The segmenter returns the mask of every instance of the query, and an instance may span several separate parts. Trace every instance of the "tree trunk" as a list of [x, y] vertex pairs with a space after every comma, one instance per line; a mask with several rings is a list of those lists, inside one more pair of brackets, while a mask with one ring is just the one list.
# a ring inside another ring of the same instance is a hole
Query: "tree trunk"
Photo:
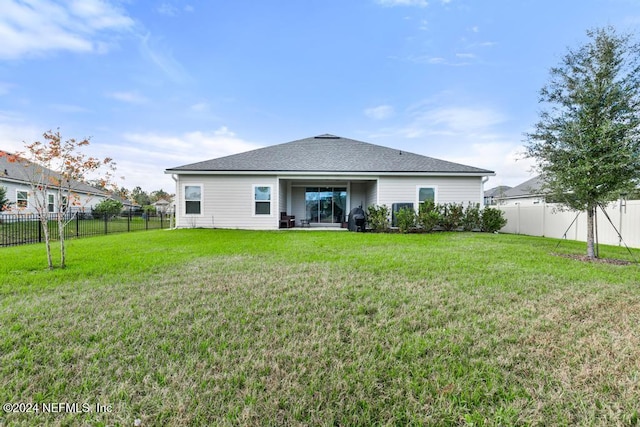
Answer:
[[63, 213], [58, 213], [58, 228], [59, 232], [60, 250], [61, 259], [60, 264], [61, 268], [66, 268], [66, 251], [65, 244], [64, 231], [66, 224]]
[[591, 259], [596, 258], [595, 249], [594, 229], [595, 207], [591, 206], [587, 206], [587, 257]]
[[47, 257], [48, 266], [49, 270], [53, 269], [52, 257], [51, 252], [50, 240], [50, 236], [48, 224], [48, 216], [49, 215], [45, 214], [40, 216], [43, 234], [44, 234]]

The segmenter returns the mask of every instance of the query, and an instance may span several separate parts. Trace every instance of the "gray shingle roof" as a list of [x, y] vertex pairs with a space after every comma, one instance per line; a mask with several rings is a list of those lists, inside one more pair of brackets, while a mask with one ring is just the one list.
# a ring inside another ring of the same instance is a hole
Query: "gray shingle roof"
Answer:
[[532, 178], [504, 192], [504, 194], [499, 198], [515, 198], [531, 196], [537, 196], [542, 194], [542, 187], [543, 183], [539, 175]]
[[[41, 174], [43, 167], [35, 164], [26, 160], [12, 162], [5, 156], [0, 156], [0, 181], [4, 180], [9, 181], [17, 182], [29, 185], [30, 179], [37, 179]], [[75, 191], [87, 194], [106, 195], [107, 193], [102, 190], [79, 181], [74, 181], [72, 187]], [[45, 174], [52, 177], [59, 177], [59, 175], [49, 169], [43, 168], [47, 171]]]
[[511, 189], [513, 187], [502, 185], [504, 186], [499, 186], [489, 189], [484, 192], [484, 197], [499, 197], [505, 194], [505, 192]]
[[405, 172], [430, 173], [493, 174], [491, 171], [441, 160], [404, 151], [346, 138], [325, 134], [228, 156], [167, 169], [168, 173], [219, 171], [266, 171], [297, 172]]

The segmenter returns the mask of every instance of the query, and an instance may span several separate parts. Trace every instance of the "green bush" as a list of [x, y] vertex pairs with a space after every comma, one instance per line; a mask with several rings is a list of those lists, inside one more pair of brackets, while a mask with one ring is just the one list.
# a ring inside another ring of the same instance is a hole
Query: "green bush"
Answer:
[[415, 212], [412, 208], [402, 207], [396, 214], [396, 219], [399, 231], [402, 233], [407, 233], [411, 229], [416, 227], [417, 216]]
[[466, 231], [481, 230], [482, 226], [482, 221], [480, 208], [480, 204], [478, 203], [475, 204], [469, 203], [465, 209], [463, 214], [462, 221], [462, 225], [464, 230]]
[[506, 225], [507, 221], [504, 217], [504, 213], [501, 210], [489, 207], [486, 207], [482, 212], [482, 231], [492, 233], [498, 231]]
[[441, 216], [441, 220], [440, 224], [444, 230], [449, 231], [453, 231], [458, 229], [462, 224], [464, 209], [462, 203], [459, 204], [455, 203], [449, 203], [447, 204], [439, 205], [440, 212]]
[[390, 212], [389, 208], [385, 205], [378, 206], [378, 205], [368, 206], [367, 210], [368, 216], [367, 221], [371, 228], [375, 231], [379, 232], [388, 230], [390, 222], [389, 219]]
[[111, 216], [119, 214], [123, 208], [123, 204], [118, 201], [110, 199], [102, 201], [94, 206], [93, 210], [94, 214], [101, 215]]
[[417, 219], [418, 224], [422, 227], [425, 232], [431, 232], [435, 226], [439, 225], [441, 218], [438, 208], [433, 201], [426, 201], [419, 205], [419, 211]]

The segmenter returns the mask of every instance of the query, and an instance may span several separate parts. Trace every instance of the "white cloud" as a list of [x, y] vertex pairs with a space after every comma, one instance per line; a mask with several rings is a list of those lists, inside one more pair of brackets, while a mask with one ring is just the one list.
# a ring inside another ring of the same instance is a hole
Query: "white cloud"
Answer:
[[163, 3], [156, 9], [158, 13], [168, 16], [172, 17], [177, 15], [178, 11], [178, 9], [174, 6], [168, 3]]
[[377, 139], [390, 140], [396, 144], [401, 143], [406, 150], [421, 154], [454, 162], [495, 171], [497, 176], [491, 178], [486, 187], [500, 185], [516, 185], [532, 176], [530, 172], [533, 161], [523, 158], [522, 136], [519, 130], [513, 131], [506, 129], [509, 117], [500, 111], [487, 105], [449, 105], [446, 100], [456, 95], [444, 92], [433, 98], [424, 100], [408, 108], [407, 113], [408, 119], [406, 125], [378, 130], [372, 137]]
[[140, 36], [140, 48], [143, 55], [154, 64], [167, 76], [176, 83], [183, 83], [190, 80], [191, 78], [187, 71], [184, 68], [173, 56], [170, 50], [163, 46], [159, 46], [159, 40], [153, 38], [149, 32], [145, 36]]
[[105, 94], [107, 97], [123, 102], [133, 104], [144, 104], [148, 102], [148, 99], [136, 92], [113, 92]]
[[392, 106], [388, 105], [381, 105], [379, 106], [365, 109], [364, 113], [366, 116], [376, 120], [382, 120], [386, 119], [390, 117], [394, 114], [394, 110]]
[[472, 135], [480, 133], [486, 134], [488, 130], [494, 126], [503, 122], [505, 118], [501, 113], [486, 107], [473, 108], [469, 107], [442, 107], [425, 110], [418, 109], [412, 112], [413, 122], [402, 131], [407, 138], [415, 138], [427, 135], [455, 135], [462, 136]]
[[117, 174], [126, 177], [123, 185], [127, 188], [141, 187], [148, 191], [162, 188], [166, 191], [173, 190], [174, 183], [169, 175], [164, 174], [165, 169], [225, 156], [255, 149], [261, 146], [242, 139], [225, 127], [221, 127], [213, 132], [195, 131], [176, 135], [162, 134], [150, 132], [146, 133], [128, 133], [123, 135], [124, 144], [100, 144], [100, 152], [98, 157], [111, 156], [116, 161], [118, 169]]
[[200, 102], [191, 106], [190, 109], [195, 112], [202, 113], [200, 112], [205, 112], [209, 111], [210, 107], [208, 103], [204, 102]]
[[389, 7], [398, 6], [413, 6], [424, 7], [428, 6], [428, 2], [425, 0], [376, 0], [378, 4], [385, 6], [391, 6]]
[[463, 155], [455, 155], [446, 159], [454, 162], [488, 169], [496, 172], [496, 176], [490, 177], [488, 182], [484, 185], [486, 190], [501, 185], [515, 186], [529, 179], [536, 174], [531, 171], [534, 164], [533, 159], [524, 158], [523, 153], [524, 147], [517, 144], [503, 141], [501, 142], [490, 142], [470, 144], [467, 148], [467, 153]]
[[0, 13], [0, 59], [16, 59], [25, 56], [37, 56], [53, 51], [92, 52], [101, 53], [108, 49], [110, 42], [109, 37], [115, 32], [126, 32], [134, 26], [134, 21], [113, 4], [105, 0], [74, 0], [65, 2], [50, 0], [30, 0], [26, 1], [4, 0], [2, 4], [2, 13]]
[[425, 55], [417, 56], [410, 56], [404, 59], [411, 62], [421, 64], [435, 65], [454, 66], [456, 67], [461, 66], [466, 66], [470, 65], [470, 61], [463, 61], [466, 60], [473, 59], [475, 58], [469, 55], [473, 54], [456, 54], [456, 58], [461, 61], [456, 60], [452, 61], [446, 58], [442, 57]]

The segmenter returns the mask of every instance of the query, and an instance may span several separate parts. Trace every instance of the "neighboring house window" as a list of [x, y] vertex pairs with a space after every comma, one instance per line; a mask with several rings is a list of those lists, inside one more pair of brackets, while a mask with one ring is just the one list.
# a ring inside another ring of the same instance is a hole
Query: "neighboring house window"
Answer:
[[418, 187], [418, 204], [421, 204], [426, 201], [436, 202], [436, 189], [433, 187]]
[[17, 191], [16, 202], [16, 206], [19, 208], [27, 208], [28, 206], [28, 191], [19, 191], [21, 190]]
[[53, 194], [48, 194], [47, 197], [47, 210], [50, 214], [51, 213], [55, 212], [55, 195]]
[[254, 185], [254, 192], [253, 190], [254, 198], [254, 215], [271, 215], [272, 186], [262, 186]]
[[199, 185], [186, 185], [184, 193], [185, 195], [185, 214], [190, 215], [200, 215], [202, 212], [202, 187]]

